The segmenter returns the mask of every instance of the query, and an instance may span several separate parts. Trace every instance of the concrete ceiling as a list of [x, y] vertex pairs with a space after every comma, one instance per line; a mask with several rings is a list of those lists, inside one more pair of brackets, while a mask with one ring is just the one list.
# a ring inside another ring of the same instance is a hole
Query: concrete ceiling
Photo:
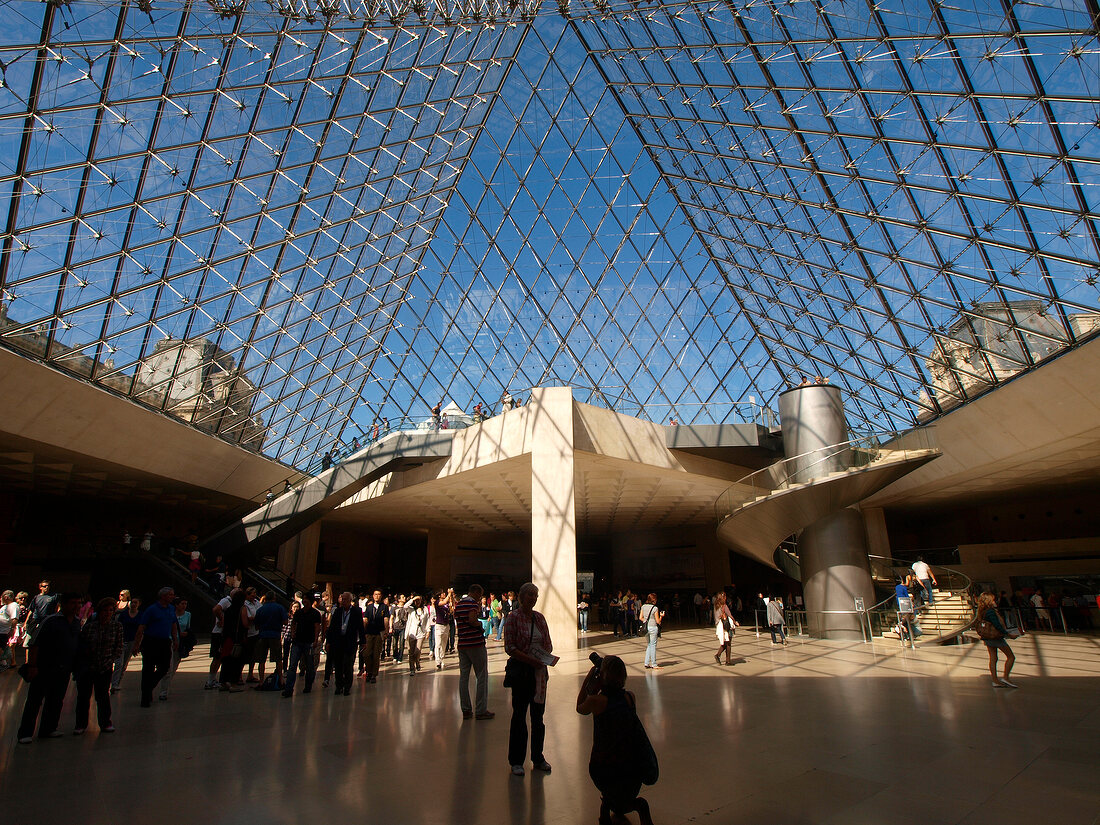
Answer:
[[276, 486], [293, 473], [291, 469], [94, 386], [0, 348], [0, 447], [8, 454], [5, 476], [19, 489], [26, 489], [28, 473], [33, 476], [32, 487], [40, 482], [53, 493], [67, 494], [71, 488], [61, 483], [66, 477], [82, 492], [102, 480], [108, 493], [114, 485], [135, 489], [145, 483], [157, 487], [198, 490], [215, 498], [240, 500], [261, 498], [267, 489]]
[[959, 505], [968, 501], [1094, 484], [1100, 479], [1100, 341], [1093, 341], [1065, 354], [946, 415], [933, 426], [943, 456], [864, 501], [864, 506], [898, 509], [946, 504]]
[[[531, 467], [529, 454], [439, 479], [404, 479], [394, 476], [326, 517], [326, 521], [353, 525], [382, 534], [400, 535], [421, 532], [427, 528], [479, 532], [521, 533], [530, 531], [531, 507]], [[714, 500], [731, 485], [729, 479], [663, 469], [605, 456], [576, 452], [576, 515], [579, 534], [603, 535], [640, 529], [675, 528], [714, 523]]]
[[0, 489], [54, 496], [95, 498], [101, 500], [152, 503], [168, 506], [195, 506], [221, 512], [238, 506], [244, 501], [239, 498], [62, 448], [0, 431]]

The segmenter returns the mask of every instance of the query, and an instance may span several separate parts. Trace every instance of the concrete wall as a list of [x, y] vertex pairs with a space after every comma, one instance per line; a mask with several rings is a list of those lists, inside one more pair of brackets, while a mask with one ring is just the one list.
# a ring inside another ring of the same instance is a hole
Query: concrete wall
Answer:
[[[993, 582], [997, 591], [1004, 590], [1011, 592], [1010, 577], [1100, 575], [1100, 536], [1087, 538], [1038, 541], [1026, 541], [965, 545], [959, 547], [960, 571], [976, 582]], [[1071, 558], [1056, 561], [1054, 557], [1071, 557], [1091, 556], [1091, 558]], [[1014, 557], [1032, 559], [1025, 561], [1003, 561]]]
[[478, 533], [433, 529], [428, 532], [428, 546], [425, 575], [425, 581], [432, 590], [448, 587], [458, 581], [467, 582], [476, 580], [488, 591], [494, 587], [515, 590], [531, 579], [530, 534]]
[[662, 584], [661, 579], [667, 576], [678, 560], [685, 563], [681, 565], [684, 578], [694, 577], [697, 563], [701, 565], [706, 592], [714, 593], [731, 584], [728, 548], [720, 544], [713, 529], [697, 528], [692, 530], [652, 530], [632, 532], [608, 537], [611, 571], [608, 583], [612, 590], [631, 588], [635, 590], [654, 587], [692, 592], [702, 586], [671, 580]]

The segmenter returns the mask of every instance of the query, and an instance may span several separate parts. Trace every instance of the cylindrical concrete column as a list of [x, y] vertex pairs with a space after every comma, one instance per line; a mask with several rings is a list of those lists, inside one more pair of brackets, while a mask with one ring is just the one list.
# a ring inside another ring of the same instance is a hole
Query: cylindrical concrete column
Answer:
[[811, 637], [846, 640], [862, 640], [864, 635], [861, 625], [862, 617], [856, 613], [856, 599], [861, 598], [866, 608], [876, 603], [867, 552], [866, 532], [861, 514], [855, 509], [845, 508], [821, 519], [803, 530], [798, 539], [798, 553], [809, 628]]
[[815, 384], [787, 390], [778, 397], [785, 456], [796, 459], [787, 466], [790, 471], [789, 479], [793, 484], [810, 481], [846, 467], [848, 463], [848, 451], [844, 450], [834, 456], [826, 448], [848, 441], [847, 427], [840, 390], [835, 385]]
[[[874, 591], [867, 554], [866, 532], [860, 512], [843, 508], [806, 527], [798, 537], [798, 554], [810, 635], [818, 638], [862, 640], [861, 616], [855, 612], [857, 596], [867, 608], [874, 604]], [[779, 404], [785, 453], [788, 458], [787, 479], [789, 483], [806, 483], [845, 469], [850, 465], [850, 450], [835, 448], [849, 439], [839, 387], [825, 384], [814, 384], [790, 389], [779, 396]]]

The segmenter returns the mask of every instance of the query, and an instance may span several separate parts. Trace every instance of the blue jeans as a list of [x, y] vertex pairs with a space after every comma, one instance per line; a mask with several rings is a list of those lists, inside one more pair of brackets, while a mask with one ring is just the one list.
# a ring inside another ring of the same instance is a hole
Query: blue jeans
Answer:
[[580, 628], [582, 632], [587, 632], [588, 628], [588, 619], [589, 611], [586, 609], [579, 611], [579, 616]]
[[291, 647], [284, 690], [285, 694], [292, 694], [294, 689], [300, 663], [304, 672], [305, 680], [305, 691], [311, 691], [316, 673], [315, 661], [311, 644], [302, 644], [294, 643]]
[[503, 617], [501, 617], [497, 622], [495, 626], [495, 637], [497, 641], [502, 641]]
[[645, 655], [644, 664], [648, 666], [657, 666], [656, 652], [657, 646], [658, 631], [657, 627], [647, 630], [648, 642]]
[[786, 637], [785, 629], [783, 624], [770, 624], [769, 629], [772, 643], [777, 643], [777, 633], [779, 642], [785, 641]]
[[934, 604], [933, 591], [933, 582], [930, 580], [921, 580], [920, 582], [924, 591], [924, 595], [926, 602], [930, 605]]

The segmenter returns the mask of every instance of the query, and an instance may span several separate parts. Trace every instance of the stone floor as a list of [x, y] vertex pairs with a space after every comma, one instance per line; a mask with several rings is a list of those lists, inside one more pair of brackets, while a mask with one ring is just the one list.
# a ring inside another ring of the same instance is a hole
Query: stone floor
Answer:
[[[138, 672], [128, 672], [115, 706], [116, 734], [89, 733], [21, 746], [14, 739], [24, 693], [14, 673], [0, 674], [0, 801], [8, 818], [30, 813], [40, 822], [121, 823], [135, 818], [177, 823], [299, 823], [305, 821], [375, 823], [595, 823], [599, 798], [586, 773], [592, 721], [574, 713], [574, 700], [590, 649], [623, 655], [632, 666], [629, 683], [661, 761], [661, 780], [646, 792], [658, 825], [687, 822], [876, 825], [1100, 823], [1100, 638], [1035, 634], [1016, 641], [1018, 690], [991, 689], [983, 646], [902, 650], [896, 643], [848, 644], [794, 639], [786, 649], [743, 629], [735, 639], [736, 666], [713, 664], [714, 634], [705, 628], [668, 631], [659, 644], [660, 672], [641, 668], [644, 643], [592, 632], [554, 670], [549, 689], [546, 754], [554, 773], [512, 778], [506, 760], [509, 694], [500, 685], [504, 657], [498, 645], [491, 647], [491, 706], [499, 716], [488, 722], [462, 722], [456, 697], [457, 663], [413, 677], [390, 665], [374, 686], [357, 681], [351, 697], [335, 698], [330, 688], [284, 700], [276, 693], [219, 694], [201, 690], [203, 659], [184, 661], [170, 700], [143, 711], [138, 706]], [[62, 728], [72, 730], [72, 711], [67, 703]]]

